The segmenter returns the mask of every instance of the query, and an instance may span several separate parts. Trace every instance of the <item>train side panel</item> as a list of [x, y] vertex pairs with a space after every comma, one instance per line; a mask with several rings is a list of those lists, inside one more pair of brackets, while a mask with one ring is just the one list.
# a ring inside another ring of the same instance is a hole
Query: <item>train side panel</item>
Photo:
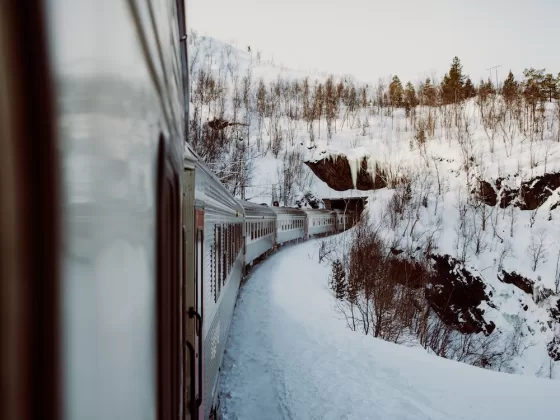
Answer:
[[209, 417], [211, 410], [217, 399], [216, 389], [219, 377], [219, 372], [239, 287], [243, 269], [243, 226], [244, 216], [243, 209], [203, 164], [197, 164], [195, 197], [204, 204], [204, 245], [203, 296], [204, 318], [203, 327], [204, 349], [204, 378], [205, 418]]
[[[65, 368], [62, 377], [63, 417], [69, 419], [129, 418], [148, 420], [181, 415], [180, 350], [178, 321], [164, 330], [165, 343], [157, 338], [164, 325], [162, 313], [180, 305], [180, 294], [170, 289], [180, 287], [180, 216], [183, 166], [184, 114], [185, 99], [179, 48], [180, 38], [175, 1], [141, 2], [118, 0], [54, 0], [46, 3], [48, 34], [56, 95], [60, 161], [62, 172], [62, 221], [63, 243], [61, 292], [62, 296], [62, 343]], [[162, 286], [172, 276], [176, 282], [167, 289]]]
[[336, 221], [336, 213], [332, 211], [328, 210], [305, 210], [307, 217], [307, 227], [306, 231], [308, 237], [320, 236], [328, 234], [335, 233], [336, 229], [335, 225]]
[[245, 265], [249, 265], [257, 259], [274, 248], [276, 218], [275, 213], [267, 206], [260, 205], [244, 201], [238, 201], [242, 205], [245, 213]]
[[300, 209], [279, 207], [272, 207], [271, 209], [276, 213], [276, 226], [275, 239], [276, 245], [281, 245], [284, 243], [300, 239], [304, 239], [305, 233], [306, 213]]

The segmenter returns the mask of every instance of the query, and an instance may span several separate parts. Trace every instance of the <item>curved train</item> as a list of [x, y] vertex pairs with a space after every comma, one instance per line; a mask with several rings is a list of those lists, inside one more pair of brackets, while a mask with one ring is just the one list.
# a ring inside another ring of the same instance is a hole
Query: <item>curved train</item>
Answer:
[[353, 214], [321, 210], [299, 210], [241, 202], [232, 197], [186, 143], [189, 99], [185, 8], [183, 0], [54, 0], [31, 2], [3, 2], [0, 11], [0, 164], [3, 170], [0, 185], [0, 311], [0, 371], [1, 375], [0, 412], [1, 419], [205, 419], [214, 415], [220, 365], [239, 286], [247, 268], [283, 244], [343, 230], [353, 225]]
[[[201, 350], [202, 360], [200, 389], [204, 403], [204, 419], [213, 416], [212, 409], [216, 407], [219, 371], [240, 283], [242, 279], [252, 266], [283, 245], [306, 240], [312, 237], [323, 236], [341, 232], [351, 227], [354, 222], [353, 213], [336, 210], [304, 209], [273, 207], [234, 199], [203, 163], [197, 162], [194, 173], [195, 220], [195, 292], [201, 295], [194, 310], [200, 313], [203, 320]], [[186, 186], [192, 181], [186, 174], [185, 181]]]

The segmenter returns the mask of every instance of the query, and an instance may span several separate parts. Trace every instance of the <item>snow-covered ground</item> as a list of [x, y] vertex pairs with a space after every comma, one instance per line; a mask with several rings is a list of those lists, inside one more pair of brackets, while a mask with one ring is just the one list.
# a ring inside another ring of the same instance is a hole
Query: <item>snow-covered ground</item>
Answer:
[[451, 361], [427, 354], [423, 349], [396, 345], [351, 331], [335, 311], [335, 300], [326, 285], [330, 266], [318, 263], [318, 241], [312, 241], [284, 248], [257, 267], [241, 290], [230, 331], [220, 384], [221, 412], [225, 420], [244, 419], [446, 419], [551, 419], [559, 417], [557, 398], [560, 393], [560, 382], [494, 372]]

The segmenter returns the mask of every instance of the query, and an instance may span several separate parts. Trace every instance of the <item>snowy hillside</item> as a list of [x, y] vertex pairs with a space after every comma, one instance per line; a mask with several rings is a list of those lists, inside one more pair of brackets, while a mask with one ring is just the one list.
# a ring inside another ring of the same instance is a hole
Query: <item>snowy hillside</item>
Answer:
[[[356, 318], [356, 333], [373, 334], [394, 342], [420, 346], [439, 355], [494, 370], [555, 378], [555, 359], [560, 360], [560, 214], [557, 205], [560, 199], [560, 107], [557, 101], [528, 95], [540, 76], [529, 74], [523, 84], [518, 84], [513, 98], [495, 94], [493, 86], [483, 84], [463, 101], [452, 102], [433, 98], [446, 94], [434, 81], [403, 87], [393, 79], [364, 84], [344, 75], [313, 74], [281, 68], [262, 58], [260, 52], [241, 50], [214, 39], [190, 35], [191, 106], [190, 141], [235, 196], [270, 205], [274, 197], [284, 205], [315, 205], [316, 200], [331, 197], [369, 196], [366, 218], [376, 242], [366, 245], [382, 249], [370, 272], [360, 276], [352, 262], [361, 249], [356, 237], [347, 237], [327, 258], [328, 262], [343, 261], [347, 279], [369, 277], [377, 265], [390, 268], [371, 277], [373, 282], [383, 278], [391, 282], [390, 304], [381, 318], [369, 320], [369, 314], [379, 310], [380, 302], [367, 294], [367, 285], [355, 292], [358, 297], [350, 302], [343, 292], [337, 310]], [[417, 308], [397, 325], [380, 325], [398, 308]], [[401, 267], [405, 272], [403, 281], [393, 275]]]

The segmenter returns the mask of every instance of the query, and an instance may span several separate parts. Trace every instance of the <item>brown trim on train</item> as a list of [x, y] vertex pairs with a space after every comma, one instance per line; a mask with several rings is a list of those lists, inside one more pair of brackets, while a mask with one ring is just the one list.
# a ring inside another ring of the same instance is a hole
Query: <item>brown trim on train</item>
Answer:
[[181, 368], [182, 364], [181, 321], [181, 257], [180, 253], [181, 229], [180, 186], [178, 176], [171, 163], [171, 159], [165, 146], [165, 139], [160, 135], [158, 158], [157, 211], [157, 275], [156, 279], [157, 353], [157, 420], [169, 420], [179, 418], [181, 412], [183, 400], [181, 393], [182, 385], [182, 379]]
[[0, 349], [0, 419], [37, 419], [53, 420], [61, 417], [61, 399], [59, 263], [60, 242], [59, 181], [59, 169], [55, 128], [55, 113], [45, 23], [44, 2], [7, 1], [0, 3], [0, 135], [0, 165], [2, 169], [0, 180], [0, 279], [0, 335], [2, 342]]

